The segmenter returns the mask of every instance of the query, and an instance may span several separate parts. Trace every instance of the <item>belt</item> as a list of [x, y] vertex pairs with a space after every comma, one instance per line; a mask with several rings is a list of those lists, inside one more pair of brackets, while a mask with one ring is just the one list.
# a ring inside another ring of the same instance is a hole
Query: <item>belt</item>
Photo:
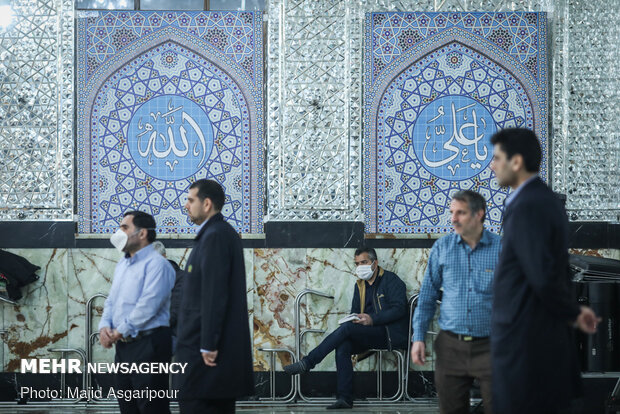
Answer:
[[466, 335], [454, 333], [450, 331], [441, 331], [443, 332], [447, 335], [461, 341], [467, 342], [471, 342], [487, 340], [490, 338], [488, 336], [484, 337], [477, 337]]
[[166, 328], [167, 327], [161, 326], [159, 327], [145, 330], [141, 331], [134, 337], [121, 338], [120, 341], [126, 343], [130, 343], [135, 342], [145, 337], [154, 333], [159, 330]]

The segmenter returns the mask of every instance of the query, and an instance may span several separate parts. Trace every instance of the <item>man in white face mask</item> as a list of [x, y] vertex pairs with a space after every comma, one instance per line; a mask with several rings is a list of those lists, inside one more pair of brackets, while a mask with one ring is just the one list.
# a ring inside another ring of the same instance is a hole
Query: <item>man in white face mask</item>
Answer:
[[356, 315], [356, 319], [342, 324], [303, 359], [284, 368], [285, 372], [292, 375], [304, 373], [312, 369], [332, 351], [336, 349], [337, 382], [337, 401], [327, 409], [344, 409], [353, 407], [353, 368], [351, 355], [359, 354], [369, 349], [406, 349], [407, 345], [408, 324], [406, 287], [403, 281], [395, 274], [380, 267], [375, 250], [367, 247], [356, 249], [354, 260], [356, 267], [355, 272], [357, 279], [351, 309], [351, 313]]
[[[116, 266], [111, 289], [104, 305], [104, 309], [99, 328], [99, 338], [101, 345], [107, 348], [116, 347], [115, 363], [135, 363], [154, 362], [169, 363], [171, 358], [171, 332], [169, 326], [169, 313], [171, 292], [175, 281], [175, 273], [170, 263], [153, 248], [152, 244], [156, 236], [155, 230], [156, 224], [152, 216], [140, 211], [126, 212], [118, 230], [111, 238], [111, 243], [125, 255]], [[168, 376], [164, 374], [115, 374], [115, 389], [125, 391], [150, 389], [152, 390], [168, 390]], [[148, 398], [128, 399], [118, 398], [121, 413], [169, 413], [169, 398]]]

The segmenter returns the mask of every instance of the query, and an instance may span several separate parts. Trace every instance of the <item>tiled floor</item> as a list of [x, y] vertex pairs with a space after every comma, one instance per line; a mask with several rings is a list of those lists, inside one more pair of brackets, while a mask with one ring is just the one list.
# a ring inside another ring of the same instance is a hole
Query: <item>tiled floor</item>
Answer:
[[[17, 414], [21, 413], [52, 414], [73, 414], [84, 413], [88, 414], [101, 413], [119, 413], [118, 406], [106, 403], [85, 405], [81, 404], [52, 403], [47, 405], [41, 404], [16, 405], [14, 404], [0, 404], [0, 412]], [[352, 410], [330, 410], [329, 413], [363, 413], [386, 414], [405, 414], [409, 413], [422, 414], [435, 414], [439, 413], [438, 407], [427, 404], [403, 404], [381, 405], [366, 405], [354, 407]], [[239, 414], [293, 414], [316, 413], [326, 413], [325, 409], [326, 405], [315, 406], [301, 405], [288, 405], [286, 406], [244, 406], [236, 408]], [[173, 413], [178, 413], [178, 408], [174, 403], [171, 407]]]

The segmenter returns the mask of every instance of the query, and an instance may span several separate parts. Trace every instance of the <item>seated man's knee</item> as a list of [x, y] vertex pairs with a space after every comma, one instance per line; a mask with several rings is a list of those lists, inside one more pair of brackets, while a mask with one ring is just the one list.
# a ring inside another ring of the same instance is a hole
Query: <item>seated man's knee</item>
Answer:
[[352, 323], [354, 322], [347, 322], [339, 326], [338, 330], [340, 334], [347, 336], [351, 334], [351, 333], [355, 328], [355, 324]]
[[346, 357], [350, 357], [350, 356], [352, 352], [352, 345], [350, 341], [346, 341], [337, 346], [335, 352], [336, 352], [336, 356], [339, 357], [343, 355]]

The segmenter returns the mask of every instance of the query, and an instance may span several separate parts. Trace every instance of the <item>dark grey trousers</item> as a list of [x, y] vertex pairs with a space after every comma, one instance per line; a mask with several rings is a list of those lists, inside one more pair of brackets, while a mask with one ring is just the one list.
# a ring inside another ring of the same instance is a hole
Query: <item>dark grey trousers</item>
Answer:
[[435, 371], [435, 382], [438, 394], [441, 414], [469, 414], [470, 400], [470, 390], [475, 378], [479, 381], [485, 414], [492, 414], [491, 369], [491, 363], [490, 340], [488, 339], [466, 342], [450, 336], [445, 332], [441, 331], [435, 341], [435, 352], [436, 356]]

